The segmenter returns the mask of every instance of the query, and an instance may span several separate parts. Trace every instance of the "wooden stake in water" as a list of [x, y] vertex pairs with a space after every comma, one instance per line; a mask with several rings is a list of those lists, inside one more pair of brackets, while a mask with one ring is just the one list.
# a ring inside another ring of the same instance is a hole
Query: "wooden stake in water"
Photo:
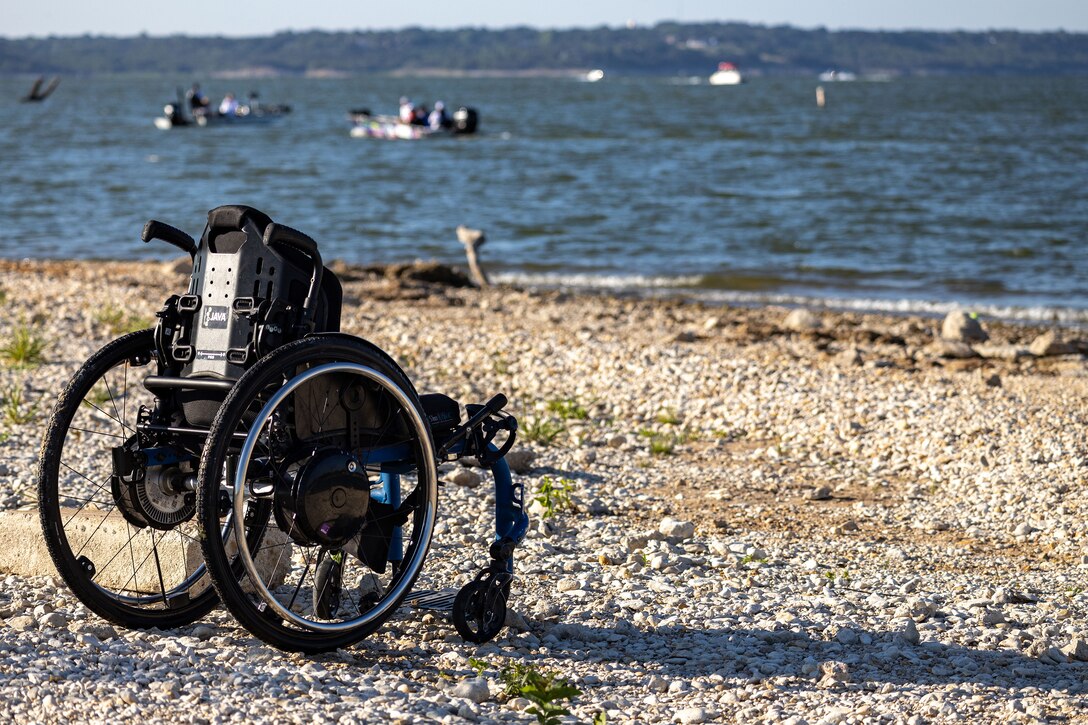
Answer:
[[816, 86], [816, 102], [818, 107], [823, 108], [825, 105], [825, 94], [824, 90], [822, 86]]
[[486, 241], [486, 236], [482, 230], [472, 229], [460, 224], [456, 230], [459, 241], [464, 245], [471, 275], [478, 287], [485, 288], [489, 286], [489, 281], [479, 262], [477, 251]]

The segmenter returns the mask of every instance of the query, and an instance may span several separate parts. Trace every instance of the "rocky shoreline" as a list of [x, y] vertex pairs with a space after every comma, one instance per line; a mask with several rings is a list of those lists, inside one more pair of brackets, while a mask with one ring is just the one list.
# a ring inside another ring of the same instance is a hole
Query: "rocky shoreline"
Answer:
[[[527, 699], [503, 692], [500, 673], [515, 663], [557, 673], [582, 691], [569, 705], [580, 723], [604, 711], [611, 722], [985, 722], [1088, 721], [1088, 406], [1088, 341], [1076, 331], [982, 321], [764, 308], [711, 307], [678, 301], [461, 286], [455, 273], [435, 265], [370, 268], [336, 265], [345, 287], [343, 329], [377, 343], [401, 362], [418, 388], [473, 402], [504, 391], [522, 425], [520, 475], [532, 495], [546, 482], [569, 490], [573, 511], [560, 498], [534, 504], [533, 531], [520, 552], [510, 629], [482, 648], [464, 644], [442, 617], [406, 610], [380, 632], [349, 651], [312, 659], [281, 653], [253, 639], [220, 609], [203, 622], [174, 631], [132, 632], [109, 626], [91, 615], [51, 576], [7, 575], [0, 599], [0, 713], [30, 721], [177, 720], [531, 722]], [[21, 329], [44, 340], [43, 363], [29, 367], [0, 362], [0, 509], [32, 508], [34, 467], [45, 417], [64, 381], [85, 358], [120, 331], [149, 323], [165, 296], [184, 289], [183, 264], [0, 261], [0, 352]], [[425, 586], [459, 586], [484, 555], [488, 529], [487, 487], [471, 468], [445, 467], [441, 522], [425, 572]]]

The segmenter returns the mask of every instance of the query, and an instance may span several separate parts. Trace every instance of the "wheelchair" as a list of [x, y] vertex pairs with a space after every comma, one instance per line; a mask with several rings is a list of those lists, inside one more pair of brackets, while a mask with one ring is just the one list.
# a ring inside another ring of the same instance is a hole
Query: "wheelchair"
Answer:
[[[191, 624], [222, 601], [239, 623], [260, 639], [285, 650], [314, 653], [350, 646], [378, 629], [407, 599], [444, 601], [457, 630], [466, 641], [484, 643], [502, 631], [514, 573], [514, 552], [529, 530], [521, 485], [513, 480], [505, 458], [515, 439], [518, 426], [501, 394], [481, 405], [462, 405], [443, 394], [419, 395], [398, 363], [371, 342], [339, 331], [342, 294], [339, 280], [323, 264], [315, 240], [247, 206], [213, 208], [199, 242], [169, 225], [152, 220], [143, 228], [142, 241], [162, 240], [187, 252], [194, 262], [187, 292], [167, 298], [153, 328], [125, 335], [93, 354], [68, 382], [51, 415], [38, 462], [39, 511], [47, 548], [63, 580], [88, 609], [123, 627], [167, 629]], [[426, 560], [438, 513], [438, 464], [469, 457], [491, 472], [495, 485], [495, 536], [489, 547], [490, 563], [453, 596], [412, 590]]]

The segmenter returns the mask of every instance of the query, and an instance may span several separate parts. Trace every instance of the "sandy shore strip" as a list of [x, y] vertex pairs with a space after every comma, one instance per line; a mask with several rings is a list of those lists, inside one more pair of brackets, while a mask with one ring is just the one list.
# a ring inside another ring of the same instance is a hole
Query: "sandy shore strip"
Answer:
[[[527, 699], [503, 692], [502, 670], [518, 663], [557, 673], [582, 691], [569, 704], [579, 723], [605, 712], [609, 722], [1088, 722], [1088, 341], [1084, 332], [981, 322], [990, 339], [981, 341], [970, 317], [941, 341], [942, 320], [775, 308], [725, 308], [663, 300], [450, 286], [441, 267], [337, 268], [345, 286], [343, 329], [378, 344], [402, 363], [418, 388], [477, 402], [504, 391], [522, 425], [520, 476], [532, 493], [545, 482], [570, 484], [574, 510], [535, 511], [512, 593], [513, 626], [487, 646], [466, 645], [442, 617], [405, 610], [379, 632], [352, 649], [317, 658], [285, 654], [256, 641], [220, 608], [202, 622], [178, 630], [137, 632], [109, 626], [86, 611], [54, 576], [6, 575], [0, 597], [0, 713], [21, 721], [532, 722]], [[167, 294], [184, 292], [186, 278], [176, 263], [0, 262], [0, 354], [20, 329], [45, 340], [44, 362], [25, 368], [0, 360], [0, 509], [33, 508], [36, 458], [46, 416], [64, 382], [91, 353], [121, 332], [150, 323]], [[461, 586], [486, 556], [491, 498], [473, 469], [446, 466], [439, 527], [425, 572], [428, 586]]]

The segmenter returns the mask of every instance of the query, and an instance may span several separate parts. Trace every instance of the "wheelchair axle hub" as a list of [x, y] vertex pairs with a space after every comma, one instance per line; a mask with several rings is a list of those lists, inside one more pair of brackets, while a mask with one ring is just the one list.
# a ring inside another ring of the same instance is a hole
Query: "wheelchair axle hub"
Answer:
[[300, 545], [318, 544], [328, 548], [339, 548], [356, 535], [364, 524], [369, 504], [370, 492], [369, 481], [362, 467], [352, 455], [335, 448], [318, 451], [300, 468], [293, 480], [276, 485], [275, 511], [279, 525]]
[[187, 462], [183, 462], [165, 449], [138, 449], [135, 440], [113, 450], [114, 469], [110, 482], [114, 499], [124, 518], [139, 528], [149, 527], [159, 530], [169, 530], [192, 517], [195, 512], [194, 475]]

